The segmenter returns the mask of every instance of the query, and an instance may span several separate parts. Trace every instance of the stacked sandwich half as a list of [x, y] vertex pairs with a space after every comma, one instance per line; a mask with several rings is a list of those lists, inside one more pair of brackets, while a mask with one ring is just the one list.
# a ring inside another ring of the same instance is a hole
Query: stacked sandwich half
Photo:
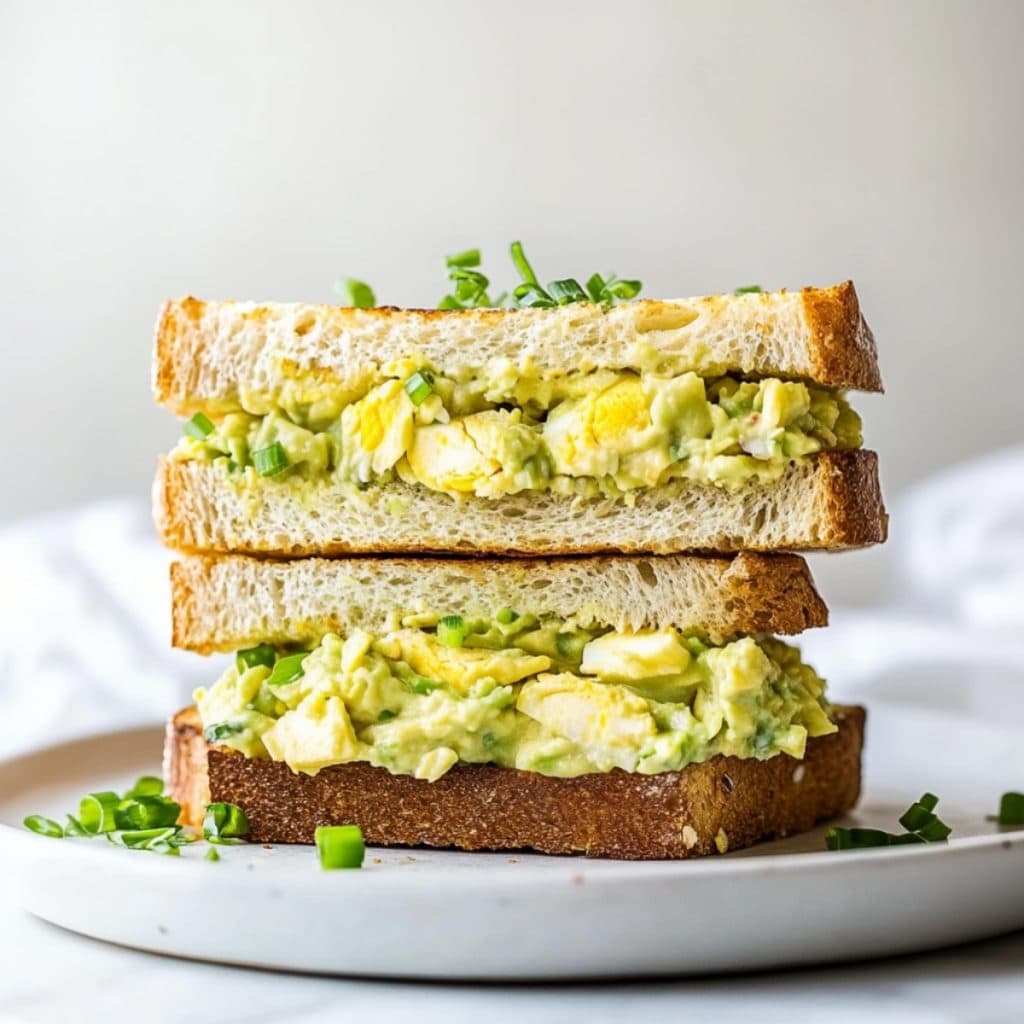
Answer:
[[852, 807], [859, 793], [864, 711], [829, 703], [822, 680], [781, 637], [826, 624], [826, 612], [797, 550], [853, 547], [882, 541], [886, 530], [874, 454], [861, 448], [860, 420], [845, 400], [846, 390], [881, 390], [873, 340], [848, 284], [827, 289], [523, 309], [427, 311], [179, 301], [165, 305], [156, 331], [155, 388], [158, 401], [186, 419], [182, 441], [160, 464], [155, 511], [164, 540], [187, 554], [172, 567], [174, 644], [200, 652], [232, 652], [235, 660], [169, 725], [165, 762], [169, 785], [193, 825], [211, 800], [241, 805], [259, 842], [311, 842], [317, 825], [358, 824], [369, 843], [661, 858], [719, 852], [801, 830]]

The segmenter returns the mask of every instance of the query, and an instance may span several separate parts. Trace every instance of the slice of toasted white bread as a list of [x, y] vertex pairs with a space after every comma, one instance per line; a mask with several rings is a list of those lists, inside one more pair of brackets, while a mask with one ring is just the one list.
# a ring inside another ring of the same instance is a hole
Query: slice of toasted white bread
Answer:
[[669, 300], [637, 300], [608, 309], [589, 303], [546, 309], [407, 310], [388, 307], [368, 310], [309, 305], [203, 301], [192, 298], [166, 302], [155, 330], [154, 391], [158, 402], [180, 413], [235, 400], [243, 393], [272, 397], [281, 390], [282, 375], [300, 375], [344, 391], [358, 387], [385, 362], [416, 356], [453, 377], [484, 368], [497, 360], [532, 361], [540, 374], [556, 376], [585, 369], [639, 369], [643, 350], [665, 359], [675, 372], [795, 377], [832, 387], [871, 391], [882, 390], [874, 338], [861, 314], [852, 282], [826, 288]]
[[573, 501], [557, 494], [527, 492], [495, 499], [457, 498], [399, 481], [366, 492], [354, 501], [328, 480], [299, 490], [270, 480], [247, 486], [232, 479], [218, 463], [161, 460], [154, 497], [155, 518], [164, 543], [184, 551], [210, 551], [291, 556], [387, 553], [549, 555], [611, 552], [638, 553], [714, 552], [839, 549], [883, 542], [888, 524], [879, 488], [876, 454], [862, 450], [820, 453], [792, 463], [778, 480], [766, 483], [751, 481], [737, 491], [683, 480], [637, 492], [634, 505], [609, 500]]
[[860, 707], [835, 707], [837, 733], [809, 740], [802, 761], [783, 754], [764, 760], [719, 756], [676, 772], [653, 775], [630, 774], [620, 770], [565, 779], [490, 765], [458, 765], [432, 783], [358, 762], [325, 768], [315, 776], [294, 774], [284, 763], [245, 757], [229, 748], [206, 745], [195, 708], [178, 713], [168, 725], [163, 768], [170, 795], [182, 805], [182, 824], [201, 826], [207, 802], [231, 802], [243, 808], [251, 824], [251, 842], [312, 843], [317, 825], [359, 824], [369, 845], [455, 847], [468, 850], [534, 850], [555, 854], [576, 853], [626, 859], [683, 858], [739, 849], [763, 840], [808, 830], [818, 822], [849, 810], [858, 801], [865, 713]]
[[395, 611], [401, 615], [426, 612], [488, 618], [504, 607], [535, 615], [574, 618], [583, 629], [594, 625], [623, 630], [672, 627], [726, 636], [741, 633], [791, 634], [827, 624], [827, 610], [816, 590], [805, 562], [797, 556], [743, 554], [728, 559], [674, 556], [641, 558], [605, 557], [561, 560], [311, 559], [282, 562], [239, 556], [194, 556], [172, 564], [173, 645], [202, 652], [231, 651], [261, 643], [315, 643], [327, 632], [349, 633], [358, 628], [374, 634], [387, 632]]

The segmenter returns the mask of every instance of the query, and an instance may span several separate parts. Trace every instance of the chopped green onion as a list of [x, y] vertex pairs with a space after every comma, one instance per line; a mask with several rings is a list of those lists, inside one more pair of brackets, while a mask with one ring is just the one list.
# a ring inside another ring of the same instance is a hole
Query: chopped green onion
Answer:
[[25, 827], [49, 836], [92, 837], [103, 835], [112, 843], [127, 848], [149, 850], [170, 855], [179, 855], [179, 847], [193, 840], [176, 823], [181, 810], [178, 803], [162, 795], [163, 780], [156, 776], [141, 776], [122, 798], [112, 791], [91, 793], [82, 798], [78, 818], [68, 813], [66, 826], [62, 829], [58, 823], [37, 815], [25, 819]]
[[459, 268], [476, 267], [480, 265], [481, 261], [481, 252], [479, 248], [471, 249], [452, 255], [446, 257], [446, 266], [449, 268]]
[[892, 835], [881, 830], [868, 828], [853, 828], [849, 829], [834, 827], [828, 830], [826, 837], [826, 846], [830, 850], [855, 849], [881, 847], [891, 845]]
[[377, 715], [377, 720], [380, 724], [391, 720], [397, 717], [397, 712], [388, 709], [384, 709]]
[[544, 308], [589, 300], [610, 307], [617, 302], [635, 298], [643, 287], [639, 280], [623, 280], [612, 274], [605, 276], [595, 273], [588, 278], [585, 288], [574, 278], [552, 281], [545, 290], [541, 285], [531, 265], [525, 256], [521, 242], [513, 242], [511, 248], [512, 260], [523, 281], [513, 291], [514, 302], [521, 307]]
[[439, 688], [442, 684], [436, 680], [416, 675], [409, 683], [410, 690], [419, 695], [426, 695]]
[[184, 841], [180, 837], [180, 830], [176, 827], [124, 830], [107, 833], [107, 839], [116, 845], [129, 849], [142, 850], [180, 857], [180, 847]]
[[123, 800], [117, 810], [115, 816], [117, 827], [121, 829], [142, 829], [165, 828], [176, 825], [181, 811], [180, 805], [171, 799], [160, 796], [143, 796], [135, 798]]
[[346, 278], [339, 279], [335, 286], [335, 291], [342, 300], [342, 305], [347, 307], [364, 308], [372, 308], [376, 306], [376, 299], [373, 289], [366, 283], [353, 278]]
[[[500, 307], [504, 305], [534, 308], [547, 308], [579, 302], [591, 301], [609, 308], [618, 302], [632, 300], [641, 292], [642, 284], [639, 280], [618, 278], [615, 274], [592, 274], [583, 286], [574, 278], [551, 281], [545, 290], [525, 254], [522, 242], [517, 240], [510, 244], [511, 259], [521, 281], [510, 294], [503, 291], [493, 299], [489, 295], [490, 280], [479, 268], [482, 262], [481, 249], [473, 248], [445, 256], [445, 263], [452, 288], [438, 303], [437, 308], [443, 310], [459, 310]], [[344, 278], [336, 283], [335, 289], [344, 304], [350, 307], [367, 308], [376, 306], [375, 294], [368, 284], [353, 278]], [[737, 294], [761, 289], [755, 286], [737, 289]]]
[[205, 858], [207, 861], [216, 862], [220, 860], [220, 856], [215, 846], [210, 846], [206, 853]]
[[489, 278], [476, 268], [481, 264], [480, 249], [471, 249], [446, 257], [446, 264], [449, 279], [454, 285], [453, 289], [440, 300], [437, 308], [448, 310], [486, 308], [501, 304], [503, 296], [493, 302], [488, 293], [490, 282]]
[[506, 607], [499, 610], [495, 618], [499, 624], [506, 625], [512, 624], [520, 618], [519, 614], [511, 608]]
[[231, 838], [240, 838], [250, 835], [250, 824], [244, 811], [235, 804], [222, 802], [218, 802], [207, 805], [203, 828], [204, 837], [208, 840]]
[[213, 724], [204, 728], [204, 740], [209, 744], [214, 744], [229, 736], [236, 735], [244, 731], [244, 726], [240, 724], [231, 722], [222, 722]]
[[551, 308], [555, 306], [555, 302], [547, 292], [537, 284], [531, 283], [524, 283], [513, 289], [513, 297], [519, 307], [536, 308]]
[[412, 374], [404, 383], [404, 388], [414, 406], [420, 406], [433, 392], [433, 378], [429, 371], [421, 370]]
[[761, 286], [757, 285], [740, 286], [734, 290], [734, 294], [738, 296], [746, 294], [761, 293], [763, 290]]
[[172, 827], [154, 827], [146, 829], [113, 831], [109, 834], [110, 842], [130, 848], [148, 848], [155, 842], [167, 841], [175, 835], [176, 829]]
[[455, 284], [454, 292], [446, 296], [446, 308], [457, 308], [466, 309], [492, 305], [486, 291], [489, 286], [489, 280], [482, 272], [461, 268], [454, 268], [449, 270], [449, 277]]
[[450, 615], [442, 618], [437, 624], [437, 638], [444, 645], [448, 647], [462, 647], [468, 634], [468, 629], [462, 617], [458, 615]]
[[[634, 298], [642, 288], [641, 281], [620, 279], [615, 275], [592, 274], [584, 288], [574, 277], [552, 281], [545, 290], [526, 256], [521, 241], [514, 241], [510, 247], [511, 258], [521, 281], [512, 291], [511, 304], [523, 308], [551, 308], [572, 303], [591, 301], [609, 307], [617, 302]], [[446, 310], [499, 307], [505, 304], [509, 296], [505, 291], [493, 300], [489, 297], [490, 279], [478, 269], [481, 263], [480, 249], [471, 249], [445, 258], [449, 278], [453, 283], [452, 291], [441, 299], [437, 308]]]
[[266, 477], [276, 476], [289, 466], [289, 461], [286, 451], [278, 440], [268, 446], [257, 450], [252, 453], [253, 464], [258, 475]]
[[834, 827], [829, 829], [826, 835], [826, 849], [831, 850], [861, 849], [946, 841], [953, 830], [934, 814], [939, 798], [927, 792], [898, 819], [907, 831], [902, 834], [889, 833], [879, 829]]
[[606, 294], [606, 283], [602, 275], [595, 273], [588, 279], [585, 287], [589, 297], [593, 302], [597, 303], [601, 302]]
[[916, 832], [908, 832], [904, 834], [891, 835], [889, 844], [894, 846], [901, 845], [907, 845], [920, 844], [928, 841]]
[[322, 868], [330, 870], [362, 867], [365, 855], [365, 846], [361, 829], [355, 825], [341, 825], [339, 826], [319, 826], [315, 831], [315, 840]]
[[119, 795], [110, 791], [104, 791], [89, 794], [81, 799], [79, 811], [79, 820], [84, 830], [92, 835], [114, 831], [117, 826], [116, 821], [116, 813], [121, 800]]
[[1013, 826], [1024, 825], [1024, 793], [1010, 791], [1003, 794], [1001, 798], [998, 814], [993, 819], [1001, 825], [1009, 825]]
[[934, 795], [926, 793], [916, 802], [900, 817], [899, 822], [908, 831], [913, 832], [927, 825], [935, 819], [934, 810], [938, 801]]
[[247, 842], [244, 838], [226, 837], [210, 835], [204, 837], [207, 843], [220, 846], [239, 845], [243, 845]]
[[525, 283], [536, 286], [540, 290], [539, 282], [535, 273], [531, 265], [525, 256], [521, 241], [513, 241], [510, 246], [511, 258], [520, 276]]
[[642, 283], [638, 280], [622, 280], [611, 274], [606, 278], [596, 273], [587, 280], [586, 291], [592, 301], [608, 306], [612, 305], [617, 301], [625, 301], [635, 298], [642, 289]]
[[123, 799], [127, 800], [145, 796], [162, 796], [164, 788], [164, 782], [162, 778], [155, 776], [140, 776], [133, 785], [124, 795]]
[[564, 305], [588, 300], [588, 296], [581, 285], [574, 279], [552, 281], [548, 286], [547, 292], [558, 305]]
[[925, 825], [913, 830], [912, 834], [917, 836], [925, 842], [944, 842], [952, 832], [952, 828], [937, 818], [933, 820]]
[[928, 842], [937, 842], [945, 840], [953, 830], [935, 815], [934, 810], [938, 803], [938, 798], [934, 794], [926, 793], [899, 818], [900, 823], [908, 832], [919, 836], [921, 840]]
[[852, 848], [851, 830], [839, 827], [830, 827], [827, 831], [825, 837], [825, 845], [827, 850], [834, 851], [848, 849]]
[[196, 440], [201, 441], [207, 437], [214, 431], [215, 427], [212, 421], [205, 415], [201, 412], [196, 412], [183, 426], [183, 433], [188, 436]]
[[240, 673], [257, 666], [273, 667], [276, 657], [275, 649], [271, 645], [264, 644], [251, 648], [236, 652], [236, 669]]
[[295, 681], [304, 675], [303, 662], [309, 656], [309, 652], [301, 652], [296, 654], [288, 655], [279, 658], [266, 682], [271, 686], [283, 685]]
[[53, 838], [62, 838], [65, 833], [61, 825], [57, 822], [44, 816], [36, 814], [26, 817], [23, 822], [24, 827], [37, 834]]
[[642, 282], [634, 279], [628, 280], [618, 279], [614, 275], [610, 275], [605, 288], [606, 297], [604, 300], [606, 304], [614, 304], [615, 300], [626, 301], [631, 300], [637, 296], [642, 289]]
[[86, 837], [91, 835], [85, 829], [77, 818], [70, 814], [67, 814], [67, 824], [64, 829], [64, 833], [66, 837]]

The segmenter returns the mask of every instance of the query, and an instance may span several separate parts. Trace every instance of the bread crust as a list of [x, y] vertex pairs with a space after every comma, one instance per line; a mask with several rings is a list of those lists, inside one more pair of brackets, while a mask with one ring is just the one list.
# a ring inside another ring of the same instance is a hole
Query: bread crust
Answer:
[[177, 713], [167, 722], [163, 755], [163, 775], [166, 793], [181, 805], [181, 822], [198, 828], [202, 826], [206, 807], [211, 801], [207, 763], [208, 746], [204, 740], [197, 708], [192, 706]]
[[863, 317], [852, 281], [828, 287], [741, 295], [729, 294], [670, 300], [641, 299], [607, 309], [588, 303], [545, 309], [418, 310], [383, 307], [371, 310], [302, 304], [209, 302], [190, 297], [163, 303], [155, 329], [153, 387], [157, 402], [181, 414], [238, 398], [239, 393], [274, 394], [284, 372], [301, 372], [314, 381], [347, 390], [388, 361], [417, 355], [449, 374], [479, 369], [496, 360], [530, 358], [541, 373], [563, 374], [567, 366], [636, 370], [638, 342], [711, 376], [729, 371], [748, 376], [779, 376], [812, 380], [824, 386], [877, 392], [882, 388], [873, 336]]
[[315, 643], [327, 632], [346, 634], [361, 628], [373, 634], [387, 630], [393, 613], [423, 610], [487, 617], [505, 606], [534, 614], [576, 619], [583, 629], [593, 625], [623, 630], [674, 628], [723, 636], [760, 633], [793, 634], [828, 624], [828, 613], [804, 561], [797, 556], [742, 554], [734, 557], [658, 556], [647, 558], [612, 557], [553, 560], [327, 559], [304, 559], [285, 562], [241, 556], [192, 556], [171, 564], [172, 645], [201, 653], [228, 652], [262, 643]]
[[860, 310], [858, 297], [852, 282], [848, 281], [829, 289], [804, 289], [801, 293], [804, 309], [804, 314], [815, 342], [812, 347], [814, 368], [812, 379], [824, 382], [838, 379], [855, 380], [860, 383], [843, 385], [853, 389], [871, 392], [883, 392], [883, 388], [874, 336]]
[[[396, 481], [365, 505], [346, 499], [328, 479], [301, 500], [286, 486], [269, 481], [247, 489], [231, 480], [217, 463], [160, 460], [154, 494], [154, 514], [163, 543], [184, 552], [229, 552], [290, 557], [315, 555], [430, 554], [515, 557], [602, 554], [665, 554], [834, 550], [872, 545], [886, 540], [888, 521], [878, 481], [877, 456], [868, 450], [822, 452], [792, 463], [778, 480], [765, 483], [754, 481], [737, 491], [681, 480], [638, 492], [634, 505], [602, 499], [578, 503], [547, 493], [526, 492], [497, 499], [459, 498]], [[403, 507], [401, 515], [392, 515], [384, 499], [393, 499]]]
[[284, 763], [246, 758], [231, 749], [204, 744], [195, 708], [183, 710], [168, 723], [165, 758], [169, 794], [183, 806], [182, 823], [200, 825], [206, 800], [233, 802], [244, 808], [251, 825], [251, 842], [311, 843], [317, 825], [359, 824], [369, 845], [453, 847], [466, 850], [534, 850], [545, 853], [632, 859], [687, 858], [738, 849], [808, 829], [853, 807], [859, 798], [865, 711], [859, 707], [833, 708], [839, 731], [833, 735], [810, 740], [802, 761], [781, 754], [765, 761], [720, 756], [677, 772], [646, 776], [620, 771], [562, 779], [488, 765], [458, 765], [433, 784], [360, 763], [328, 767], [315, 776], [296, 775]]

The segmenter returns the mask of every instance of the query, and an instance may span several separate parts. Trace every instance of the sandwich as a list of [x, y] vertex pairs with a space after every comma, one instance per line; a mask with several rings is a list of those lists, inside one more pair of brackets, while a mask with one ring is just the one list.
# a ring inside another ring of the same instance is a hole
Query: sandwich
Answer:
[[173, 644], [199, 653], [233, 655], [166, 727], [165, 778], [186, 824], [198, 826], [208, 804], [235, 804], [246, 813], [254, 842], [310, 843], [321, 825], [359, 825], [368, 843], [654, 859], [722, 853], [807, 829], [854, 806], [859, 796], [864, 710], [830, 703], [823, 680], [785, 638], [826, 624], [827, 611], [797, 551], [856, 547], [883, 541], [887, 527], [874, 453], [866, 451], [847, 391], [881, 391], [876, 351], [852, 285], [671, 300], [635, 299], [640, 283], [593, 275], [585, 290], [572, 280], [541, 287], [516, 242], [517, 309], [490, 302], [475, 250], [448, 259], [455, 290], [436, 311], [374, 307], [369, 288], [352, 308], [185, 300], [165, 303], [156, 330], [154, 385], [157, 401], [186, 420], [182, 440], [159, 464], [154, 504], [159, 533], [184, 556], [172, 566]]
[[[234, 659], [168, 724], [164, 772], [185, 824], [198, 825], [211, 801], [242, 806], [258, 843], [309, 843], [319, 825], [358, 823], [370, 844], [575, 853], [627, 859], [682, 858], [730, 850], [804, 830], [855, 805], [859, 792], [864, 710], [829, 704], [822, 679], [782, 637], [826, 624], [827, 612], [801, 557], [743, 553], [733, 556], [603, 556], [569, 559], [306, 558], [282, 562], [236, 554], [188, 555], [172, 566], [173, 643], [200, 653], [231, 652]], [[192, 467], [218, 474], [218, 466], [196, 460]]]
[[850, 282], [835, 287], [671, 300], [642, 299], [609, 306], [585, 301], [547, 308], [417, 310], [182, 300], [165, 303], [156, 330], [154, 386], [157, 401], [186, 420], [184, 437], [159, 466], [155, 502], [158, 527], [165, 542], [179, 550], [287, 556], [416, 553], [531, 556], [840, 549], [884, 541], [888, 522], [879, 491], [876, 455], [862, 447], [861, 424], [845, 392], [882, 390], [874, 342]]

